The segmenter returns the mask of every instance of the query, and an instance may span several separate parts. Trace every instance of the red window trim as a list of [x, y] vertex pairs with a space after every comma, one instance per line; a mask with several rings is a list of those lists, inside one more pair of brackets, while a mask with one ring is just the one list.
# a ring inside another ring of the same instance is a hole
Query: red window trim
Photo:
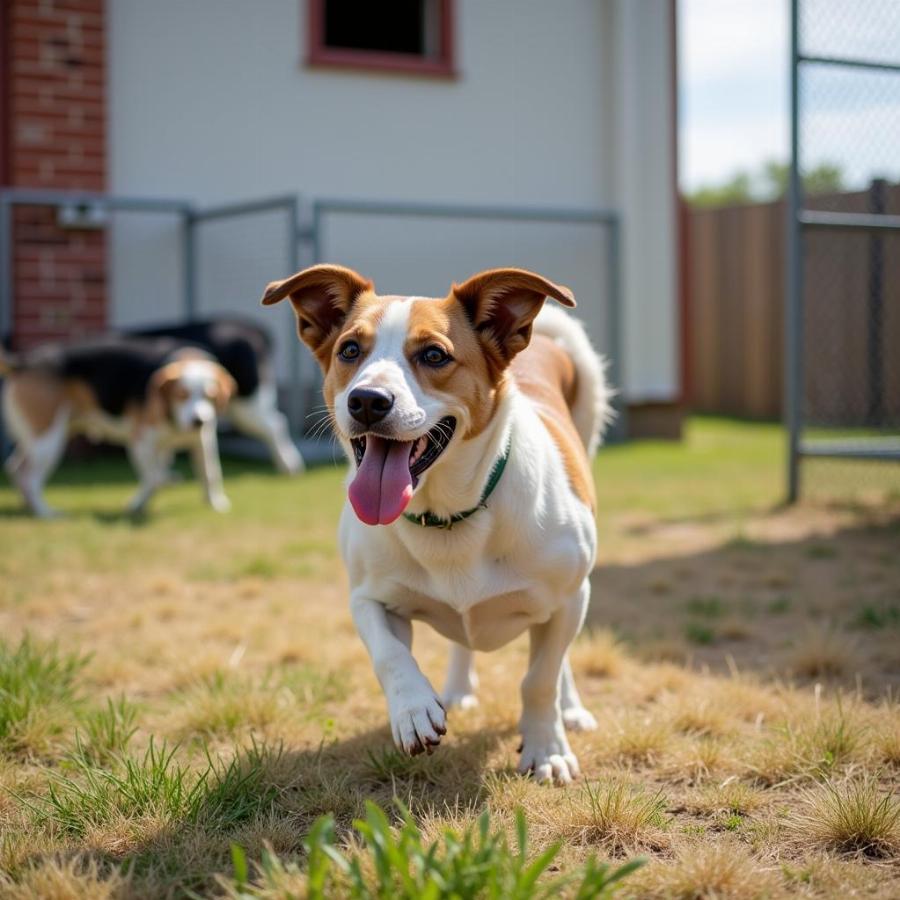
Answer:
[[308, 66], [386, 72], [442, 78], [455, 78], [457, 74], [454, 62], [454, 0], [438, 0], [440, 23], [440, 45], [438, 57], [427, 58], [406, 54], [327, 47], [324, 42], [324, 0], [307, 0], [308, 11], [307, 22], [307, 55], [306, 62]]

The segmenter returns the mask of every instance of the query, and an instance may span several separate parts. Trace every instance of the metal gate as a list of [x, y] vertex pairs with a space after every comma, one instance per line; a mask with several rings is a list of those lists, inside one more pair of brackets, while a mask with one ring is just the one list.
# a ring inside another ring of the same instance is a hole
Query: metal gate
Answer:
[[[319, 402], [320, 375], [311, 355], [297, 342], [291, 309], [261, 310], [257, 302], [266, 281], [289, 275], [306, 264], [332, 259], [358, 268], [389, 292], [441, 292], [479, 269], [499, 265], [530, 267], [573, 287], [580, 302], [579, 312], [599, 348], [610, 360], [610, 380], [619, 387], [623, 370], [620, 304], [620, 218], [615, 210], [467, 205], [317, 198], [305, 204], [295, 193], [199, 209], [187, 200], [113, 196], [95, 193], [12, 189], [0, 192], [0, 333], [10, 334], [13, 304], [12, 210], [17, 206], [47, 206], [83, 214], [134, 213], [175, 216], [177, 228], [166, 230], [166, 241], [147, 242], [140, 230], [113, 229], [114, 253], [140, 258], [141, 274], [129, 282], [130, 312], [120, 324], [149, 324], [155, 319], [201, 317], [224, 311], [256, 316], [275, 333], [277, 365], [291, 427], [298, 441], [308, 430], [310, 412]], [[624, 410], [620, 408], [613, 437], [624, 434]], [[161, 271], [173, 282], [163, 291], [157, 283]], [[114, 277], [109, 286], [118, 317]]]
[[[786, 315], [785, 421], [788, 435], [787, 496], [790, 503], [800, 496], [800, 462], [806, 458], [900, 462], [900, 4], [894, 0], [861, 0], [857, 3], [829, 0], [791, 0], [790, 88], [790, 128], [791, 156], [788, 191]], [[818, 198], [804, 188], [809, 172], [826, 161], [852, 183], [871, 185], [850, 204], [839, 195]], [[859, 283], [848, 283], [847, 271], [868, 273]]]

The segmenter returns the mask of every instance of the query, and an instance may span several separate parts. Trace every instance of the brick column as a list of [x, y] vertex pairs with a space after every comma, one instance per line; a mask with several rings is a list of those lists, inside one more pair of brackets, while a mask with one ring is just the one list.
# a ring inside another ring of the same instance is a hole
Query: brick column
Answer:
[[[6, 178], [13, 187], [106, 190], [105, 102], [106, 80], [104, 17], [104, 0], [5, 0], [4, 61], [8, 77], [6, 100], [8, 111]], [[106, 324], [106, 231], [59, 227], [55, 208], [17, 207], [14, 218], [14, 283], [13, 342], [20, 349], [45, 340], [78, 336], [101, 331]]]

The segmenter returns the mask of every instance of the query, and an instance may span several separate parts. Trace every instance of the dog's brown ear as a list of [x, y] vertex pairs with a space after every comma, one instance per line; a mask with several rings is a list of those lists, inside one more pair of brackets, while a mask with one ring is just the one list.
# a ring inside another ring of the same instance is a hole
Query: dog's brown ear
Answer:
[[147, 385], [143, 413], [141, 418], [144, 423], [156, 425], [165, 420], [167, 416], [172, 393], [184, 371], [183, 361], [176, 361], [167, 364], [155, 371]]
[[289, 296], [297, 317], [298, 335], [321, 360], [328, 357], [323, 354], [337, 335], [342, 324], [359, 294], [372, 288], [372, 283], [351, 269], [336, 265], [322, 264], [305, 269], [282, 281], [271, 282], [266, 288], [262, 301], [263, 305], [274, 305]]
[[525, 349], [530, 341], [533, 322], [548, 296], [568, 307], [576, 307], [574, 296], [569, 288], [558, 285], [535, 273], [522, 269], [505, 268], [485, 271], [471, 277], [461, 285], [454, 285], [452, 291], [462, 305], [487, 350], [503, 367], [518, 353]]
[[230, 402], [237, 392], [237, 384], [235, 380], [221, 365], [214, 364], [215, 387], [213, 395], [211, 399], [219, 414], [223, 414]]

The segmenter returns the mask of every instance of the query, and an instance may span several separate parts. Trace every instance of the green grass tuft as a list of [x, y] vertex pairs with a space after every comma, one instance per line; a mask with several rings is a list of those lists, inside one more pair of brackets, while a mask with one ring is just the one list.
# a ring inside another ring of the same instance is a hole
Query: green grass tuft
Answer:
[[690, 622], [685, 626], [684, 633], [687, 640], [692, 643], [699, 645], [709, 645], [713, 643], [715, 639], [715, 633], [713, 629], [703, 623], [697, 622]]
[[137, 708], [123, 696], [115, 701], [108, 699], [106, 708], [90, 711], [81, 718], [83, 732], [78, 733], [83, 753], [97, 764], [107, 763], [125, 752], [137, 729], [135, 724]]
[[900, 606], [893, 604], [886, 604], [878, 606], [870, 604], [861, 608], [851, 624], [858, 628], [878, 630], [890, 627], [900, 627]]
[[599, 846], [609, 853], [622, 854], [641, 846], [657, 846], [661, 844], [660, 835], [668, 823], [665, 813], [666, 801], [661, 790], [651, 794], [622, 780], [614, 780], [606, 784], [586, 782], [580, 792], [572, 796], [570, 809], [564, 829], [567, 838], [578, 843]]
[[778, 615], [786, 613], [790, 610], [793, 604], [792, 598], [785, 595], [781, 595], [770, 602], [767, 607], [767, 612], [774, 615]]
[[393, 829], [385, 812], [371, 802], [366, 803], [366, 819], [354, 821], [354, 829], [365, 844], [359, 853], [346, 852], [336, 847], [334, 821], [330, 815], [317, 819], [304, 843], [308, 871], [304, 875], [295, 863], [284, 863], [272, 852], [264, 852], [255, 883], [251, 883], [251, 867], [242, 848], [232, 846], [233, 879], [225, 885], [228, 896], [237, 900], [302, 896], [315, 900], [339, 895], [366, 900], [389, 897], [393, 900], [414, 900], [445, 897], [528, 900], [558, 896], [563, 889], [576, 900], [609, 900], [617, 891], [622, 880], [644, 863], [637, 859], [614, 869], [591, 858], [564, 874], [547, 877], [562, 845], [554, 843], [534, 857], [529, 851], [526, 821], [522, 811], [516, 813], [516, 844], [512, 847], [503, 831], [492, 831], [488, 812], [461, 833], [447, 828], [438, 840], [427, 844], [407, 809], [398, 803], [402, 821]]
[[61, 651], [55, 644], [41, 645], [26, 636], [15, 648], [0, 640], [0, 748], [11, 750], [24, 749], [24, 733], [39, 721], [51, 732], [60, 733], [64, 723], [55, 724], [53, 720], [56, 715], [65, 720], [72, 708], [81, 702], [77, 684], [77, 677], [87, 663], [87, 657]]
[[245, 822], [271, 805], [274, 798], [274, 787], [265, 783], [265, 775], [282, 752], [254, 745], [250, 751], [224, 764], [207, 757], [207, 769], [197, 772], [178, 762], [175, 757], [177, 746], [157, 745], [152, 739], [143, 757], [124, 757], [116, 768], [98, 766], [80, 740], [65, 770], [50, 773], [47, 795], [28, 802], [40, 825], [52, 824], [67, 834], [81, 838], [93, 828], [126, 819], [139, 820], [153, 818], [171, 823], [202, 824], [209, 829], [223, 829]]
[[794, 824], [804, 840], [841, 852], [874, 857], [895, 857], [900, 850], [900, 802], [895, 795], [882, 791], [874, 777], [866, 776], [839, 784], [825, 783], [805, 793], [800, 811], [794, 815]]
[[689, 599], [686, 604], [686, 609], [689, 614], [708, 618], [719, 618], [725, 611], [725, 606], [721, 597], [714, 596], [696, 596]]

